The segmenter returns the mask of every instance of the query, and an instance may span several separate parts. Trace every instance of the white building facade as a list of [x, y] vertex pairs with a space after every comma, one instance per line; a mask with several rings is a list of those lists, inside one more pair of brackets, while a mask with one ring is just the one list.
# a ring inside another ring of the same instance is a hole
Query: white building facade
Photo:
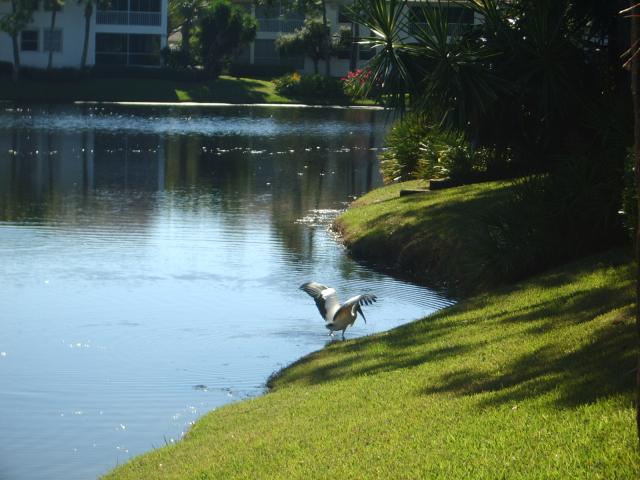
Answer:
[[[278, 36], [292, 32], [303, 25], [304, 17], [301, 13], [289, 12], [282, 8], [278, 0], [273, 0], [270, 7], [262, 6], [257, 6], [249, 0], [234, 0], [244, 6], [259, 22], [258, 32], [255, 39], [250, 46], [235, 62], [254, 65], [283, 66], [291, 67], [304, 74], [310, 74], [314, 73], [313, 61], [308, 57], [281, 57], [275, 49], [275, 41]], [[352, 4], [351, 0], [328, 0], [326, 4], [328, 21], [332, 35], [337, 35], [343, 28], [352, 28], [352, 23], [346, 14], [345, 5]], [[460, 28], [479, 23], [483, 20], [469, 8], [458, 5], [444, 6], [452, 34]], [[330, 58], [330, 70], [332, 76], [344, 77], [349, 71], [351, 63], [351, 51]], [[418, 0], [409, 4], [407, 13], [410, 23], [417, 24], [422, 23], [421, 16], [422, 1]], [[359, 45], [356, 65], [356, 69], [365, 67], [367, 63], [374, 55], [376, 51]], [[369, 29], [359, 25], [358, 37], [366, 37], [371, 35]], [[319, 73], [325, 73], [325, 61], [319, 61]], [[413, 27], [409, 26], [409, 33], [413, 33]]]
[[[236, 3], [242, 4], [258, 21], [259, 25], [255, 40], [250, 45], [234, 62], [255, 65], [291, 67], [303, 74], [314, 74], [314, 64], [310, 57], [301, 56], [280, 56], [275, 48], [275, 41], [280, 35], [293, 32], [304, 24], [304, 15], [296, 12], [288, 12], [281, 7], [279, 1], [273, 1], [271, 6], [257, 6], [252, 2], [245, 0], [236, 0]], [[338, 34], [342, 28], [351, 28], [351, 22], [345, 15], [343, 2], [327, 2], [327, 19], [330, 26], [331, 35]], [[350, 52], [345, 52], [344, 54], [332, 57], [330, 67], [332, 76], [344, 76], [350, 71]], [[360, 47], [356, 68], [363, 68], [374, 53], [371, 49], [367, 49]], [[321, 60], [319, 64], [319, 73], [325, 73], [325, 62]], [[368, 35], [369, 31], [361, 27], [360, 36]]]
[[[161, 66], [160, 50], [167, 44], [167, 22], [168, 0], [111, 0], [108, 4], [98, 5], [94, 2], [94, 9], [90, 23], [86, 66]], [[67, 0], [61, 10], [57, 12], [54, 29], [50, 30], [51, 18], [51, 11], [46, 8], [46, 2], [39, 2], [39, 7], [34, 13], [30, 24], [21, 31], [18, 38], [21, 66], [40, 68], [47, 68], [49, 52], [53, 50], [52, 61], [52, 68], [80, 68], [85, 35], [85, 5], [74, 0]], [[13, 47], [11, 37], [4, 32], [0, 32], [0, 61], [13, 63]], [[0, 17], [8, 12], [10, 8], [9, 2], [1, 2], [0, 7]]]

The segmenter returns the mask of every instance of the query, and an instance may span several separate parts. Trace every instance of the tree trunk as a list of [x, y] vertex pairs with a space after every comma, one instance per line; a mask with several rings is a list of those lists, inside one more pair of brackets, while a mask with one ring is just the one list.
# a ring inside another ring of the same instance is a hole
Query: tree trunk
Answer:
[[182, 39], [181, 50], [184, 54], [188, 54], [190, 47], [189, 42], [190, 44], [190, 29], [191, 31], [189, 20], [185, 20], [181, 26], [181, 33]]
[[18, 44], [18, 33], [11, 35], [13, 47], [13, 58], [12, 77], [13, 82], [17, 82], [19, 78], [20, 66], [20, 60]]
[[86, 0], [84, 15], [85, 19], [85, 24], [83, 46], [80, 69], [84, 70], [86, 67], [88, 51], [88, 47], [90, 30], [90, 23], [93, 12], [93, 0]]
[[[20, 62], [19, 47], [18, 43], [19, 41], [18, 37], [19, 33], [14, 27], [11, 32], [12, 45], [13, 49], [13, 58], [12, 75], [12, 79], [14, 82], [18, 82], [20, 71]], [[15, 16], [18, 8], [16, 0], [12, 0], [11, 3], [12, 14]]]
[[52, 66], [53, 51], [51, 47], [52, 47], [51, 42], [52, 37], [55, 26], [55, 22], [56, 18], [58, 5], [56, 0], [51, 0], [51, 9], [52, 7], [51, 16], [51, 20], [49, 32], [49, 46], [48, 59], [47, 70], [51, 70]]
[[360, 25], [356, 22], [352, 22], [352, 42], [350, 60], [350, 71], [354, 71], [357, 69], [359, 54], [359, 45], [357, 42], [359, 41], [360, 29], [359, 30]]
[[318, 65], [319, 61], [317, 58], [313, 58], [314, 68], [314, 74], [318, 75], [317, 74], [319, 73], [319, 69]]
[[[632, 59], [631, 66], [631, 87], [634, 116], [634, 144], [633, 153], [635, 169], [636, 193], [638, 200], [638, 207], [640, 208], [640, 164], [640, 59], [637, 55]], [[635, 254], [636, 260], [636, 307], [635, 311], [636, 319], [636, 327], [638, 335], [640, 336], [640, 222], [638, 220], [636, 230]], [[640, 352], [635, 352], [638, 357], [638, 364], [636, 370], [636, 418], [638, 437], [640, 442]], [[631, 15], [631, 43], [632, 47], [640, 37], [640, 18]], [[633, 0], [629, 3], [633, 6], [637, 0]]]
[[330, 61], [330, 46], [331, 42], [330, 37], [330, 32], [328, 24], [327, 15], [327, 11], [326, 0], [322, 0], [322, 6], [323, 24], [325, 32], [326, 37], [325, 42], [325, 74], [328, 78], [331, 74]]

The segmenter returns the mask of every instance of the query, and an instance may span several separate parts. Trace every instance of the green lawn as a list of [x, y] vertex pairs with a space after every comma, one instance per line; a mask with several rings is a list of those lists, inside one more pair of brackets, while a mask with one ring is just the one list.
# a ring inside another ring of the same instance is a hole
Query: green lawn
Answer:
[[[136, 458], [106, 475], [111, 480], [151, 478], [200, 480], [226, 478], [313, 479], [417, 479], [640, 479], [640, 454], [635, 427], [633, 392], [637, 339], [633, 318], [634, 288], [632, 265], [625, 251], [615, 250], [566, 265], [516, 284], [478, 294], [432, 316], [379, 335], [335, 343], [296, 362], [270, 379], [271, 392], [262, 397], [222, 407], [199, 420], [182, 441]], [[382, 188], [360, 199], [339, 221], [352, 243], [373, 234], [371, 249], [400, 244], [404, 241], [434, 241], [445, 262], [463, 265], [473, 257], [473, 231], [479, 231], [482, 210], [504, 200], [510, 184], [497, 182], [463, 187], [399, 199], [397, 192], [407, 184]], [[429, 250], [417, 244], [410, 252], [411, 256]], [[464, 273], [460, 266], [446, 271]]]
[[472, 298], [435, 315], [383, 334], [334, 344], [299, 361], [272, 381], [273, 391], [263, 397], [226, 406], [203, 417], [181, 442], [138, 457], [107, 475], [108, 479], [170, 478], [175, 479], [260, 478], [289, 479], [329, 478], [530, 479], [628, 479], [640, 477], [640, 462], [632, 403], [636, 337], [632, 319], [633, 285], [629, 259], [621, 252], [609, 252], [534, 278], [514, 286]]
[[24, 79], [15, 84], [6, 76], [0, 78], [0, 100], [42, 102], [101, 101], [182, 102], [190, 101], [197, 102], [254, 103], [291, 103], [293, 100], [277, 95], [273, 82], [267, 80], [229, 77], [223, 76], [216, 80], [204, 82], [196, 82], [141, 78], [96, 78], [62, 81], [47, 81]]

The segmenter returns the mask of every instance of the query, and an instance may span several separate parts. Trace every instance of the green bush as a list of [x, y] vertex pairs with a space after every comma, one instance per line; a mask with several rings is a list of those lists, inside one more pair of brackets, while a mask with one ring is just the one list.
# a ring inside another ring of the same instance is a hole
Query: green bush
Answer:
[[193, 60], [188, 52], [186, 52], [180, 49], [173, 49], [166, 47], [161, 50], [161, 56], [165, 67], [174, 70], [179, 70], [187, 68], [193, 64]]
[[616, 176], [604, 173], [591, 162], [581, 158], [563, 160], [561, 165], [550, 174], [530, 176], [513, 182], [515, 187], [509, 200], [486, 214], [482, 221], [486, 229], [485, 234], [479, 235], [474, 244], [477, 251], [472, 257], [483, 263], [482, 268], [508, 281], [516, 280], [554, 265], [611, 247], [624, 241], [624, 234], [621, 217], [618, 212], [621, 199], [616, 198]]
[[344, 103], [348, 99], [344, 91], [342, 82], [338, 79], [317, 74], [301, 76], [297, 71], [274, 80], [276, 92], [281, 95], [313, 102], [318, 103], [326, 103], [327, 101]]
[[491, 152], [484, 150], [474, 150], [461, 134], [454, 132], [447, 132], [432, 124], [423, 117], [413, 114], [398, 122], [393, 126], [386, 139], [388, 149], [381, 155], [381, 169], [386, 182], [398, 179], [402, 180], [442, 178], [449, 177], [457, 183], [464, 183], [478, 180], [485, 176]]

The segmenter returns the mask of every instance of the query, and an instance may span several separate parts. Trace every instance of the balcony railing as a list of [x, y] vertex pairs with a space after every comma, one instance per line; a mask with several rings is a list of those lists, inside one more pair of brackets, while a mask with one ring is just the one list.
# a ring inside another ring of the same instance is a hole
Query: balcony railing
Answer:
[[108, 10], [96, 11], [96, 24], [107, 25], [128, 25], [151, 26], [161, 26], [161, 13], [159, 12], [122, 11]]
[[259, 31], [268, 32], [273, 32], [290, 33], [294, 32], [294, 30], [303, 26], [303, 20], [299, 20], [295, 19], [293, 20], [273, 18], [257, 18], [259, 25]]

